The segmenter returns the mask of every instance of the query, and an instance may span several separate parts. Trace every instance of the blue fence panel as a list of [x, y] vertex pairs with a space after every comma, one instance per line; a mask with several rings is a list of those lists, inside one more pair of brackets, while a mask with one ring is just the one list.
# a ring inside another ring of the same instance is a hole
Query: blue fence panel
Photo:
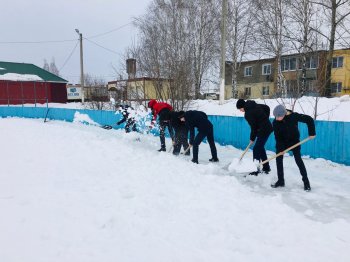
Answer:
[[[215, 140], [222, 145], [231, 145], [237, 148], [245, 149], [249, 143], [250, 139], [250, 127], [247, 122], [243, 117], [219, 116], [208, 116], [209, 120], [211, 121], [214, 126], [214, 136]], [[268, 140], [266, 144], [266, 149], [273, 151], [275, 150], [275, 144], [274, 137], [275, 136], [271, 135]]]
[[[350, 165], [350, 122], [320, 121], [315, 121], [316, 129], [316, 139], [308, 141], [308, 142], [302, 145], [302, 154], [315, 158], [323, 158], [348, 165]], [[209, 116], [210, 121], [213, 123], [215, 140], [222, 145], [232, 145], [237, 148], [244, 148], [249, 144], [250, 127], [243, 117], [213, 116]], [[272, 133], [266, 144], [266, 149], [268, 150], [275, 151], [275, 141], [274, 136]], [[308, 138], [307, 124], [299, 124], [300, 135], [301, 139]]]
[[[316, 139], [308, 142], [302, 145], [302, 154], [317, 158], [324, 158], [333, 161], [345, 164], [350, 165], [350, 122], [316, 121]], [[90, 110], [83, 110], [56, 108], [46, 108], [44, 107], [0, 106], [0, 117], [15, 117], [38, 118], [45, 118], [57, 120], [72, 122], [76, 112], [87, 115], [95, 122], [101, 125], [110, 125], [116, 129], [125, 127], [123, 125], [117, 126], [116, 124], [121, 118], [121, 114], [116, 114], [112, 111]], [[208, 116], [214, 127], [214, 133], [215, 141], [223, 145], [230, 145], [242, 149], [246, 147], [249, 142], [250, 128], [246, 121], [243, 117], [217, 116]], [[275, 144], [274, 135], [272, 134], [267, 142], [266, 147], [268, 150], [275, 151]], [[306, 124], [300, 124], [299, 127], [302, 139], [307, 137], [308, 133]], [[152, 130], [152, 133], [156, 135], [158, 134], [157, 130]]]

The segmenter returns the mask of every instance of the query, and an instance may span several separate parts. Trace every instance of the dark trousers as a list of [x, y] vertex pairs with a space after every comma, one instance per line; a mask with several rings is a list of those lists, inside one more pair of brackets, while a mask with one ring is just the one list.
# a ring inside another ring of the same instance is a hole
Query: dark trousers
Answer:
[[[292, 150], [295, 161], [299, 169], [303, 182], [308, 181], [307, 172], [305, 166], [301, 157], [301, 153], [300, 150], [301, 150], [300, 146], [298, 147], [297, 147]], [[284, 182], [284, 178], [283, 159], [283, 155], [276, 158], [277, 170], [278, 180]]]
[[[189, 146], [188, 141], [188, 130], [185, 125], [176, 129], [175, 130], [175, 140], [174, 138], [175, 143], [173, 153], [175, 155], [179, 155], [182, 146], [185, 149], [183, 150], [187, 150]], [[190, 155], [190, 151], [189, 149], [186, 153], [186, 155]]]
[[214, 140], [213, 129], [213, 127], [211, 126], [208, 131], [207, 133], [199, 132], [196, 136], [193, 143], [193, 159], [194, 161], [198, 161], [198, 157], [199, 145], [203, 140], [206, 136], [207, 138], [208, 144], [209, 144], [212, 156], [212, 158], [216, 159], [217, 157], [217, 152]]
[[[253, 159], [260, 161], [264, 161], [267, 160], [267, 156], [265, 148], [265, 145], [267, 141], [269, 136], [265, 136], [267, 137], [257, 137], [257, 139], [253, 148]], [[269, 163], [268, 162], [263, 165], [263, 170], [269, 171], [270, 169]]]
[[170, 123], [170, 121], [161, 121], [160, 124], [160, 136], [161, 148], [164, 149], [166, 148], [165, 139], [165, 129], [167, 126], [170, 135], [173, 140], [174, 134], [173, 136], [173, 131], [172, 127]]
[[137, 131], [136, 127], [136, 123], [134, 119], [130, 119], [130, 117], [127, 121], [126, 125], [125, 126], [125, 132], [128, 133], [132, 131], [136, 132]]

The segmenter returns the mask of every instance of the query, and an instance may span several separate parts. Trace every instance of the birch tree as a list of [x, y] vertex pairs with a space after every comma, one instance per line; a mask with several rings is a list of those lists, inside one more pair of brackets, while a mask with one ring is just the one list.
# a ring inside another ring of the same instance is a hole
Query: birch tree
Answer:
[[237, 77], [240, 66], [244, 56], [250, 52], [252, 53], [254, 50], [250, 49], [253, 45], [254, 40], [254, 36], [252, 28], [254, 25], [254, 19], [253, 21], [254, 14], [252, 11], [252, 1], [242, 0], [230, 0], [228, 3], [228, 10], [227, 33], [227, 41], [228, 47], [227, 54], [232, 58], [232, 63], [233, 97], [237, 97]]
[[255, 49], [264, 55], [262, 56], [271, 55], [276, 58], [276, 63], [277, 67], [275, 68], [277, 77], [277, 94], [281, 94], [283, 96], [287, 96], [287, 91], [283, 75], [281, 71], [281, 57], [284, 52], [288, 51], [286, 39], [286, 28], [287, 6], [285, 3], [286, 0], [254, 0], [253, 2], [255, 7], [256, 29], [257, 34], [256, 38], [256, 42], [259, 46]]

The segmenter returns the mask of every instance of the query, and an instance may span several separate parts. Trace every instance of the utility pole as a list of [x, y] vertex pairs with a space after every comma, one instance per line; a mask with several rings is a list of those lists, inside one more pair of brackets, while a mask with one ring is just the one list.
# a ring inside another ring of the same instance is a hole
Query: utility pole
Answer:
[[80, 44], [80, 81], [82, 97], [82, 104], [84, 104], [84, 78], [83, 61], [83, 48], [82, 37], [82, 33], [80, 33], [78, 29], [75, 29], [75, 30], [79, 36]]
[[224, 103], [225, 93], [225, 64], [226, 44], [226, 29], [227, 9], [227, 0], [222, 0], [222, 12], [221, 31], [221, 59], [220, 74], [221, 82], [220, 80], [220, 85], [219, 104], [223, 104]]

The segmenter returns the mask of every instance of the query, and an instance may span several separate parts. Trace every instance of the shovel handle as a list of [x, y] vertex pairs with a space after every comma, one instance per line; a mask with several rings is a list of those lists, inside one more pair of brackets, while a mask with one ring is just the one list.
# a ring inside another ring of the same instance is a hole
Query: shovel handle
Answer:
[[183, 154], [186, 154], [192, 146], [190, 144], [185, 151], [184, 150]]
[[310, 140], [312, 138], [308, 137], [292, 146], [288, 148], [283, 151], [282, 151], [268, 159], [260, 163], [259, 166], [261, 166], [266, 163], [280, 156], [285, 154], [287, 152], [304, 143]]
[[173, 144], [171, 144], [170, 149], [169, 147], [168, 153], [170, 153], [173, 147]]
[[243, 152], [239, 160], [240, 161], [241, 161], [243, 157], [246, 153], [250, 147], [254, 142], [250, 141], [250, 142], [246, 148]]

